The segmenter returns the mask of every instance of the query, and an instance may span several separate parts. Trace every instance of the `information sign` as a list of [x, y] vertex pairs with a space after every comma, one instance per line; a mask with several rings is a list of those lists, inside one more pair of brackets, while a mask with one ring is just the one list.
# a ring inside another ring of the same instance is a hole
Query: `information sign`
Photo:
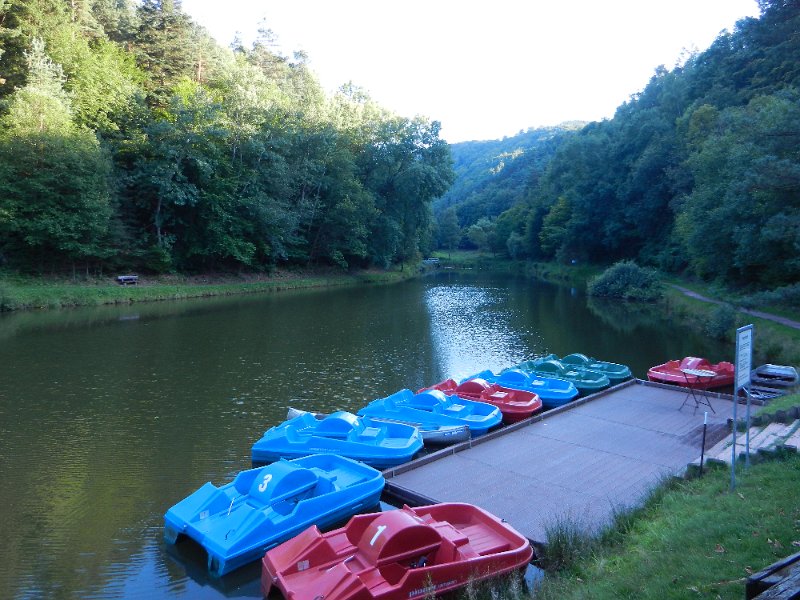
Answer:
[[748, 325], [737, 329], [736, 344], [736, 359], [735, 368], [736, 372], [735, 391], [749, 386], [751, 381], [752, 355], [753, 325]]

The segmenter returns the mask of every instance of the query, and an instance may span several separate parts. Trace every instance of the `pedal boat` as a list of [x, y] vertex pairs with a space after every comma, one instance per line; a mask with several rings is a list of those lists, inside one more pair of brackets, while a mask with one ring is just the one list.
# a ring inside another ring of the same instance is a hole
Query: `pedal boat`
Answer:
[[265, 467], [241, 471], [231, 483], [218, 487], [209, 482], [169, 509], [164, 516], [164, 538], [166, 543], [175, 544], [180, 538], [187, 537], [199, 544], [207, 553], [208, 570], [213, 577], [219, 577], [261, 557], [269, 549], [314, 525], [324, 527], [336, 525], [360, 511], [378, 506], [385, 479], [380, 472], [364, 464], [335, 455], [312, 455], [291, 461], [282, 460]]
[[542, 409], [542, 401], [536, 393], [508, 388], [495, 384], [491, 384], [481, 378], [474, 378], [459, 384], [454, 379], [449, 379], [419, 391], [421, 392], [433, 389], [439, 390], [450, 396], [454, 395], [460, 398], [484, 402], [497, 407], [501, 411], [503, 423], [509, 424], [520, 421], [531, 416]]
[[468, 426], [472, 437], [483, 435], [491, 428], [500, 425], [503, 416], [498, 408], [486, 403], [455, 397], [450, 397], [438, 390], [429, 390], [414, 394], [411, 390], [405, 389], [391, 395], [386, 398], [375, 400], [358, 411], [358, 415], [384, 420], [391, 420], [423, 426], [443, 425]]
[[443, 503], [438, 505], [402, 509], [353, 517], [345, 527], [323, 534], [315, 526], [266, 553], [262, 561], [262, 592], [266, 598], [275, 586], [288, 599], [323, 598], [327, 600], [395, 600], [433, 597], [465, 586], [469, 583], [524, 570], [533, 555], [530, 542], [505, 522], [478, 507], [460, 503]]
[[379, 469], [389, 468], [410, 461], [424, 446], [419, 430], [414, 426], [359, 417], [346, 411], [337, 411], [319, 421], [309, 412], [271, 428], [252, 446], [251, 457], [254, 464], [268, 463], [283, 458], [295, 458], [319, 453], [336, 454], [357, 460]]

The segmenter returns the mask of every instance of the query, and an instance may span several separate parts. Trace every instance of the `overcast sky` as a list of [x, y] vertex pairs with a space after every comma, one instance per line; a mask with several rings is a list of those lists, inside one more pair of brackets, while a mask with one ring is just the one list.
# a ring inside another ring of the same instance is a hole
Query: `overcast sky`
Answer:
[[323, 87], [330, 93], [349, 81], [366, 89], [379, 104], [409, 118], [419, 114], [442, 122], [442, 137], [450, 142], [500, 138], [531, 127], [553, 125], [569, 120], [597, 120], [613, 117], [616, 107], [644, 88], [658, 65], [672, 69], [686, 50], [705, 50], [723, 29], [731, 30], [740, 18], [759, 15], [756, 0], [526, 0], [487, 1], [472, 0], [183, 0], [182, 8], [224, 45], [229, 45], [237, 31], [249, 46], [262, 20], [277, 36], [283, 54], [290, 56], [297, 50], [304, 50]]

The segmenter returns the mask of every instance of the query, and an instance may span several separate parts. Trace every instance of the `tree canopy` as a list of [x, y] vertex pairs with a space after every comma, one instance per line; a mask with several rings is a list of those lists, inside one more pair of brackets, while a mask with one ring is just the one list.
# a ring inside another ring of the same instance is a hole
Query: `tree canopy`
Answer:
[[147, 271], [268, 270], [282, 264], [387, 265], [413, 258], [431, 249], [433, 227], [431, 202], [446, 191], [453, 179], [449, 147], [439, 136], [439, 124], [421, 117], [405, 118], [383, 108], [350, 83], [331, 96], [324, 94], [301, 52], [290, 58], [271, 51], [274, 34], [265, 27], [252, 47], [222, 48], [182, 11], [179, 0], [1, 0], [0, 5], [0, 173], [0, 264], [23, 270], [134, 269]]

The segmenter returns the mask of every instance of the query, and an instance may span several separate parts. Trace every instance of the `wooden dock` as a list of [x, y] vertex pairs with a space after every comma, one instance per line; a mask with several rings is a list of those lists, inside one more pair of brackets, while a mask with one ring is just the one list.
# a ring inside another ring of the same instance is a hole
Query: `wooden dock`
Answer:
[[711, 448], [730, 432], [726, 420], [732, 416], [733, 403], [730, 397], [712, 393], [710, 399], [716, 413], [703, 406], [697, 409], [691, 401], [681, 408], [687, 391], [674, 387], [633, 380], [526, 421], [507, 427], [472, 441], [452, 446], [385, 472], [389, 496], [412, 503], [458, 501], [476, 504], [504, 519], [535, 543], [546, 544], [546, 527], [566, 518], [590, 530], [609, 523], [615, 511], [638, 504], [644, 495], [664, 478], [684, 474], [687, 464], [700, 457], [704, 414], [708, 410], [707, 448]]

